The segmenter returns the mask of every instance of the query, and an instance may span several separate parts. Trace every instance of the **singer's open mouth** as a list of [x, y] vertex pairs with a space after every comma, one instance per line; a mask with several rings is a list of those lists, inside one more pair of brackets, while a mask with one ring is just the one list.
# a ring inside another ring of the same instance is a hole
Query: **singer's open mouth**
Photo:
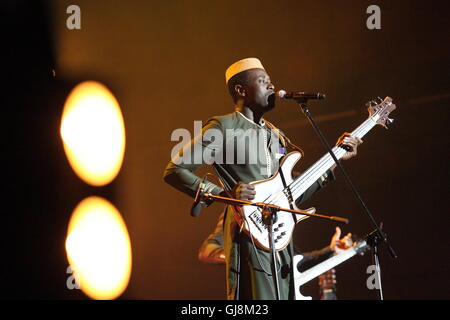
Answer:
[[269, 106], [272, 107], [275, 105], [275, 100], [276, 96], [275, 91], [273, 94], [272, 92], [269, 96], [268, 94], [267, 101]]

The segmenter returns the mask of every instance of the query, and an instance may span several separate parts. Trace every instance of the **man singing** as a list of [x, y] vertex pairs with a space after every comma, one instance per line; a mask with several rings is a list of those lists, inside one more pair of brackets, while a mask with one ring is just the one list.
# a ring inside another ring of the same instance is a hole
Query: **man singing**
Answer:
[[[206, 192], [216, 195], [231, 196], [238, 199], [252, 201], [255, 197], [255, 191], [250, 182], [269, 178], [277, 172], [279, 158], [287, 153], [287, 148], [303, 152], [272, 124], [262, 116], [275, 107], [275, 88], [261, 62], [256, 58], [248, 58], [237, 61], [226, 70], [226, 84], [235, 106], [235, 112], [210, 118], [202, 129], [202, 134], [196, 137], [169, 162], [164, 173], [164, 180], [179, 190], [194, 197], [201, 180], [193, 171], [205, 164], [212, 164], [225, 188], [208, 182], [204, 188]], [[224, 215], [223, 238], [226, 262], [227, 299], [275, 299], [276, 295], [271, 268], [271, 253], [261, 249], [254, 244], [250, 236], [240, 231], [235, 219], [233, 209], [228, 206]], [[277, 269], [281, 299], [294, 299], [294, 292], [292, 270], [293, 245], [292, 240], [287, 247], [277, 252]], [[333, 167], [321, 177], [301, 196], [296, 201], [297, 205], [308, 198], [334, 178]], [[348, 160], [357, 154], [357, 147], [363, 142], [359, 139], [346, 133], [338, 140], [348, 147], [348, 151], [341, 159]], [[202, 155], [200, 163], [187, 156], [193, 150], [202, 150]], [[250, 143], [240, 143], [243, 139]]]

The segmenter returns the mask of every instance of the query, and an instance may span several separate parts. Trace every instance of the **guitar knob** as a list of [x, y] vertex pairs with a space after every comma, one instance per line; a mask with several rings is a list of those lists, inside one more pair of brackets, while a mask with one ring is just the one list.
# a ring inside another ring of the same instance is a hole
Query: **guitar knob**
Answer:
[[282, 233], [281, 231], [281, 236], [287, 235], [286, 234], [286, 232], [284, 230]]
[[284, 226], [284, 223], [281, 223], [277, 226], [282, 227]]
[[274, 231], [276, 232], [279, 231], [279, 228], [274, 228], [273, 232]]

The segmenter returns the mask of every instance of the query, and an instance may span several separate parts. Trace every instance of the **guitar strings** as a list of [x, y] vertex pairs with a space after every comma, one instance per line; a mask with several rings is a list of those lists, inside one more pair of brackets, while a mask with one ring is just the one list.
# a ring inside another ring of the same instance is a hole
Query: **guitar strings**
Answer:
[[[318, 172], [325, 166], [331, 167], [334, 161], [329, 153], [327, 153], [317, 162], [317, 169], [311, 169], [315, 167], [315, 165], [311, 168], [306, 171], [300, 178], [295, 180], [288, 186], [281, 191], [285, 192], [287, 188], [292, 194], [302, 188], [303, 184], [307, 181]], [[370, 123], [369, 119], [367, 120], [356, 129], [352, 133], [352, 135], [362, 138], [374, 125], [373, 123]], [[338, 159], [342, 157], [346, 152], [346, 150], [339, 146], [335, 146], [332, 151], [334, 152]], [[331, 165], [328, 164], [331, 163]]]
[[[292, 194], [300, 190], [305, 182], [307, 181], [318, 172], [325, 166], [332, 166], [327, 163], [334, 163], [334, 161], [328, 152], [327, 154], [317, 161], [315, 165], [314, 165], [306, 171], [297, 179], [292, 182], [286, 187], [275, 194], [271, 195], [264, 200], [264, 202], [272, 203], [282, 199], [285, 195], [285, 192], [289, 192]], [[356, 129], [351, 134], [360, 137], [364, 136], [375, 124], [370, 121], [371, 117], [364, 122]], [[346, 151], [344, 149], [338, 146], [333, 147], [333, 151], [339, 159]]]

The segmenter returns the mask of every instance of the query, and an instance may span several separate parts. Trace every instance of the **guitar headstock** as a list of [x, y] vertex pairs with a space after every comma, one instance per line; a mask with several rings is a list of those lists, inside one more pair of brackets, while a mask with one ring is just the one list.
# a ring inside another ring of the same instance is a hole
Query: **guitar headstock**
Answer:
[[370, 101], [365, 105], [368, 106], [369, 115], [377, 124], [382, 126], [387, 129], [387, 124], [391, 124], [394, 120], [389, 118], [389, 114], [396, 109], [396, 105], [392, 103], [393, 99], [387, 96], [384, 100], [378, 97], [378, 98]]
[[360, 255], [364, 255], [366, 251], [370, 249], [370, 247], [367, 242], [366, 240], [359, 240], [355, 242], [353, 246], [356, 253]]

